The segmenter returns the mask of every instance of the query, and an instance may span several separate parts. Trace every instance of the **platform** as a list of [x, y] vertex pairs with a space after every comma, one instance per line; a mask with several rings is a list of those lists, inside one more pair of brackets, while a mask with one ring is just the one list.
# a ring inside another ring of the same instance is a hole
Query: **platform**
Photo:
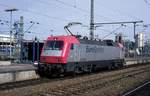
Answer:
[[127, 58], [125, 59], [126, 65], [141, 64], [148, 63], [150, 63], [150, 58], [148, 57], [143, 57], [141, 58]]
[[3, 65], [11, 65], [11, 62], [9, 61], [0, 61], [0, 66]]
[[[9, 64], [11, 65], [7, 64], [9, 65], [4, 64], [0, 64], [0, 84], [4, 83], [13, 82], [26, 80], [35, 79], [39, 78], [38, 74], [36, 74], [35, 69], [36, 71], [36, 67], [32, 66], [34, 65], [28, 64]], [[0, 63], [2, 63], [1, 61]]]

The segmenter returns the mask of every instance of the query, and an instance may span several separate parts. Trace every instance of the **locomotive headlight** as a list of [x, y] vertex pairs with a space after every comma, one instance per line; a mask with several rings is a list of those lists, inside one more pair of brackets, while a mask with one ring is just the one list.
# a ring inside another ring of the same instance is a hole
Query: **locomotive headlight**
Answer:
[[34, 65], [38, 65], [38, 62], [36, 61], [35, 60]]

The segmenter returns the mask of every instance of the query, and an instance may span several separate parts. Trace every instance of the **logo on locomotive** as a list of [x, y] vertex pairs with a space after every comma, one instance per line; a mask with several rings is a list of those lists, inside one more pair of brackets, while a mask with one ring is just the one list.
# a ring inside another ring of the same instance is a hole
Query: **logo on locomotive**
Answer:
[[86, 53], [100, 53], [104, 52], [104, 48], [95, 46], [92, 47], [86, 46]]

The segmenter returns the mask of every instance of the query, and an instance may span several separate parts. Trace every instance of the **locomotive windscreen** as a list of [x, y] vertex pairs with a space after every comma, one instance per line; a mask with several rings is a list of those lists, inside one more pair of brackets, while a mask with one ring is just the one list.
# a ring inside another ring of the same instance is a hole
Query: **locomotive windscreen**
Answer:
[[45, 46], [44, 49], [47, 50], [62, 50], [64, 43], [63, 41], [59, 41], [53, 40], [55, 41], [50, 40], [52, 41], [47, 41]]

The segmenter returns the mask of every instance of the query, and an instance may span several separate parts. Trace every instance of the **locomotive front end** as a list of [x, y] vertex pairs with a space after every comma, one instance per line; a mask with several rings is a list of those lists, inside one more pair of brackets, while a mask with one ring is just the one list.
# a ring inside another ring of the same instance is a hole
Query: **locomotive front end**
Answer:
[[74, 43], [79, 43], [75, 37], [71, 36], [51, 36], [49, 37], [48, 37], [44, 44], [40, 58], [40, 63], [38, 67], [38, 71], [39, 70], [41, 74], [46, 73], [51, 74], [55, 73], [58, 74], [66, 72], [67, 68], [68, 68], [67, 65], [70, 51], [71, 47]]
[[57, 40], [53, 39], [55, 40], [47, 40], [42, 51], [41, 57], [40, 58], [40, 62], [50, 64], [58, 64], [56, 63], [60, 64], [58, 63], [62, 64], [65, 64], [66, 63], [63, 56], [62, 55], [65, 43], [63, 40], [59, 40], [55, 39]]

